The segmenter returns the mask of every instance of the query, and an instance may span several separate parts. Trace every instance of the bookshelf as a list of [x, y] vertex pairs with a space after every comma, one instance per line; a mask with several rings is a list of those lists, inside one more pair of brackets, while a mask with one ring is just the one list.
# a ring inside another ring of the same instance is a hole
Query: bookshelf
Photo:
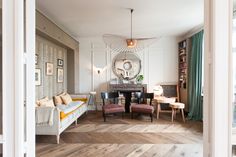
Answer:
[[179, 44], [179, 56], [178, 54], [179, 58], [179, 84], [180, 88], [182, 88], [186, 89], [187, 87], [187, 42], [185, 39], [183, 42], [182, 40]]
[[182, 40], [182, 41], [178, 43], [178, 64], [179, 62], [178, 69], [178, 79], [179, 85], [180, 101], [184, 103], [185, 103], [185, 111], [188, 112], [189, 110], [188, 104], [187, 101], [187, 94], [188, 80], [187, 76], [188, 78], [187, 72], [188, 74], [188, 50], [189, 42], [186, 38], [186, 40]]

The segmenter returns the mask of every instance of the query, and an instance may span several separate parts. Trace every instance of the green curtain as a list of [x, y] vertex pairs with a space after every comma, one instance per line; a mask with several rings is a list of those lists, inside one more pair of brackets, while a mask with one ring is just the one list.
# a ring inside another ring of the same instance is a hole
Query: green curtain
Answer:
[[203, 30], [196, 34], [191, 37], [191, 49], [189, 57], [188, 68], [189, 66], [188, 73], [188, 98], [189, 110], [188, 119], [195, 120], [202, 120], [203, 116], [203, 103], [201, 94], [202, 92], [202, 69], [203, 41]]

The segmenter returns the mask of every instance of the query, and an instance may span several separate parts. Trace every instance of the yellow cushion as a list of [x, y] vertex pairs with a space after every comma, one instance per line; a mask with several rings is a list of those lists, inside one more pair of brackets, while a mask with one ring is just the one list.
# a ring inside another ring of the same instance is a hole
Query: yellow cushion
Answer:
[[78, 101], [87, 102], [87, 98], [72, 98], [73, 101]]
[[82, 106], [83, 105], [80, 106], [74, 110], [70, 112], [65, 114], [62, 110], [60, 113], [60, 120], [62, 120], [71, 114], [76, 110]]
[[64, 112], [60, 112], [60, 119], [62, 120], [74, 112], [75, 111], [72, 111], [66, 114]]
[[67, 105], [71, 102], [72, 102], [72, 99], [70, 95], [68, 94], [64, 94], [66, 95], [62, 95], [61, 98], [64, 104]]

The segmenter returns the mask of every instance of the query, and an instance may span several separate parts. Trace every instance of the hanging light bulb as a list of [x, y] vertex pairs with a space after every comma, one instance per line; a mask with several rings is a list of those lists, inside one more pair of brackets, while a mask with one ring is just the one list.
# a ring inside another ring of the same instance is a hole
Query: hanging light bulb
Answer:
[[132, 48], [136, 47], [137, 43], [137, 40], [131, 39], [127, 39], [126, 42], [127, 42], [127, 46], [128, 48]]

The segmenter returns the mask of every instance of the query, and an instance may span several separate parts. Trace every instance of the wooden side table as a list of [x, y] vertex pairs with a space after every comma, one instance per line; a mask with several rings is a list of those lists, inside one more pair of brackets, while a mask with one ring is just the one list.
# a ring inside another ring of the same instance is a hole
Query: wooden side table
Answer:
[[89, 99], [89, 103], [87, 104], [91, 105], [90, 104], [94, 106], [95, 106], [96, 112], [97, 110], [96, 97], [96, 92], [94, 91], [89, 93], [90, 95]]
[[176, 119], [176, 111], [179, 110], [180, 110], [180, 111], [182, 114], [182, 118], [185, 123], [184, 111], [185, 105], [184, 103], [174, 102], [175, 103], [170, 103], [170, 107], [172, 108], [172, 123], [175, 117]]
[[172, 111], [168, 110], [161, 110], [161, 108], [160, 104], [163, 103], [172, 103], [176, 101], [176, 100], [175, 96], [174, 98], [169, 98], [162, 96], [156, 96], [155, 98], [154, 96], [154, 100], [158, 103], [156, 103], [157, 106], [156, 107], [157, 119], [159, 119], [160, 112], [169, 112], [169, 113]]

